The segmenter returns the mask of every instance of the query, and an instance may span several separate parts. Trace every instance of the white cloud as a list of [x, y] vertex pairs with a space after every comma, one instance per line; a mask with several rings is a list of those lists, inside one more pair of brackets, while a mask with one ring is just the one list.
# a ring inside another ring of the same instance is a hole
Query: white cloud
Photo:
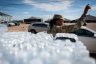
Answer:
[[43, 18], [43, 21], [50, 19], [54, 16], [52, 15], [44, 15], [40, 16]]
[[[39, 3], [35, 1], [29, 0], [24, 0], [24, 4], [25, 2], [26, 4], [34, 6], [36, 8], [37, 8], [47, 11], [57, 11], [67, 9], [71, 6], [72, 1], [68, 0], [64, 1], [65, 0], [50, 0], [49, 3]], [[50, 2], [52, 1], [58, 1], [56, 2]]]
[[96, 11], [96, 6], [93, 6], [91, 7], [93, 11]]
[[[67, 14], [69, 13], [65, 14], [65, 13], [59, 15], [62, 15], [63, 18], [66, 18], [71, 20], [78, 19], [81, 15], [82, 14], [77, 14], [77, 11], [76, 14], [74, 14], [75, 12], [72, 13], [70, 14], [71, 13]], [[49, 19], [53, 18], [54, 14], [51, 14], [47, 15], [42, 15], [39, 17], [43, 18], [44, 21]]]
[[29, 12], [22, 12], [25, 14], [29, 14]]

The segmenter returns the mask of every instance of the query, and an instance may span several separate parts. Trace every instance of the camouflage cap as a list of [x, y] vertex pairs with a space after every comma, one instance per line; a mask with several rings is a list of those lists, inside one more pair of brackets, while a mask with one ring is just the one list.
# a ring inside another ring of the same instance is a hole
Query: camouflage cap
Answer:
[[65, 19], [61, 16], [63, 15], [55, 14], [53, 17], [53, 19]]

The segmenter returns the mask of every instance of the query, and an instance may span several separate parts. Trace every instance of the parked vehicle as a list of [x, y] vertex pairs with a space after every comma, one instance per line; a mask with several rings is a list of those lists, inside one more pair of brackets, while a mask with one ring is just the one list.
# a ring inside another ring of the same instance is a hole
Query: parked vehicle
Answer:
[[35, 33], [35, 34], [39, 32], [46, 31], [47, 31], [49, 27], [47, 23], [39, 22], [34, 23], [30, 24], [28, 28], [28, 32]]
[[11, 22], [8, 23], [9, 28], [11, 26], [15, 26], [15, 23]]
[[86, 27], [81, 27], [81, 29], [77, 31], [73, 32], [74, 34], [78, 35], [79, 40], [83, 42], [84, 44], [84, 46], [85, 44], [87, 48], [90, 52], [90, 53], [94, 54], [92, 53], [96, 54], [96, 31], [93, 30]]
[[8, 26], [8, 21], [1, 21], [0, 24], [4, 24], [4, 25]]
[[16, 21], [12, 22], [15, 23], [15, 26], [19, 26], [20, 24], [20, 22]]
[[96, 37], [96, 32], [93, 30], [89, 28], [82, 26], [81, 29], [78, 30], [74, 32], [71, 32], [79, 36], [90, 37]]

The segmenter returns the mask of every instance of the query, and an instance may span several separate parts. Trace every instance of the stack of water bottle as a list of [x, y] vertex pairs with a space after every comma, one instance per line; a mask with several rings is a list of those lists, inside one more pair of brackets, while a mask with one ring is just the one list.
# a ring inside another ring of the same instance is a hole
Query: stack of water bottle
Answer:
[[54, 40], [52, 36], [52, 34], [48, 34], [45, 32], [41, 32], [36, 34], [32, 34], [27, 32], [6, 32], [6, 30], [1, 30], [3, 31], [1, 35], [0, 33], [0, 64], [96, 64], [94, 59], [89, 56], [89, 52], [84, 44], [80, 41], [78, 39], [76, 35], [72, 34], [63, 33], [57, 34], [57, 37], [68, 37], [73, 38], [77, 41], [75, 43], [70, 41], [71, 40], [65, 39], [67, 40]]

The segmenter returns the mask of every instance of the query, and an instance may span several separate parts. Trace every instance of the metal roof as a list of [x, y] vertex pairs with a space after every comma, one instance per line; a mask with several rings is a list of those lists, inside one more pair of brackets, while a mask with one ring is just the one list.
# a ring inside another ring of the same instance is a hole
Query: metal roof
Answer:
[[1, 12], [0, 12], [0, 15], [5, 16], [12, 16]]
[[86, 20], [92, 20], [96, 21], [96, 16], [88, 15], [87, 15], [85, 19]]

